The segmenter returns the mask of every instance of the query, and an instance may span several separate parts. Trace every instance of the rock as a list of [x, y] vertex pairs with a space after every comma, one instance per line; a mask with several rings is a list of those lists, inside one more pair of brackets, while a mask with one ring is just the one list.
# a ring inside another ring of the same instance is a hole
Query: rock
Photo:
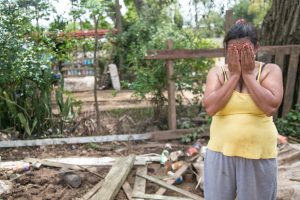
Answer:
[[8, 194], [11, 193], [13, 185], [13, 183], [9, 181], [5, 180], [0, 180], [0, 195], [4, 194]]
[[74, 92], [77, 91], [77, 92], [82, 91], [92, 91], [94, 88], [94, 77], [92, 76], [87, 76], [85, 77], [68, 77], [64, 78], [64, 89], [68, 91]]
[[78, 188], [81, 184], [82, 180], [81, 182], [81, 177], [73, 172], [71, 171], [66, 170], [68, 169], [60, 169], [61, 173], [59, 175], [64, 181], [66, 183], [74, 188]]

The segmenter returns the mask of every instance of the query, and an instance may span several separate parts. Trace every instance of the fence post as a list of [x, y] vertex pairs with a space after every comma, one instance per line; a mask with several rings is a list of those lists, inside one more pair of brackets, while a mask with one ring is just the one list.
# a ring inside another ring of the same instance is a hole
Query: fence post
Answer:
[[225, 19], [225, 27], [224, 25], [225, 33], [226, 33], [234, 23], [233, 14], [233, 10], [226, 10]]
[[[166, 59], [167, 74], [168, 86], [167, 84], [168, 92], [168, 126], [169, 130], [176, 130], [177, 126], [176, 125], [176, 110], [175, 93], [176, 89], [175, 86], [175, 82], [171, 79], [173, 79], [174, 71], [173, 60], [169, 60], [171, 59], [167, 60]], [[168, 50], [173, 49], [173, 42], [170, 38], [168, 41], [167, 39], [167, 48]]]
[[282, 117], [286, 116], [289, 110], [291, 109], [293, 101], [294, 94], [296, 91], [295, 85], [297, 73], [299, 57], [299, 53], [295, 51], [292, 47], [292, 50], [290, 56], [287, 76], [285, 88], [284, 96], [282, 113]]
[[[226, 34], [227, 32], [234, 23], [233, 14], [233, 10], [226, 10], [225, 17], [225, 23], [224, 28]], [[225, 63], [227, 63], [227, 58], [225, 54]], [[226, 52], [225, 48], [224, 51]]]

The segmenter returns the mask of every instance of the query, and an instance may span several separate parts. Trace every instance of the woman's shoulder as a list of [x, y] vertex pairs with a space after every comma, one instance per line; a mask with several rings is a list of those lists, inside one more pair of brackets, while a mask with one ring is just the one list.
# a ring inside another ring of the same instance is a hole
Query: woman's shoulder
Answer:
[[226, 72], [227, 71], [227, 67], [218, 65], [217, 65], [213, 67], [209, 70], [209, 76], [211, 77], [213, 76], [217, 77], [220, 83], [223, 84], [224, 80], [224, 76], [223, 71], [224, 68]]
[[262, 77], [260, 78], [263, 80], [267, 78], [268, 77], [273, 77], [274, 74], [276, 76], [274, 77], [282, 76], [282, 72], [280, 66], [276, 65], [278, 64], [272, 63], [264, 63], [265, 66], [263, 68], [261, 74]]
[[267, 73], [274, 72], [281, 72], [281, 67], [278, 65], [274, 63], [264, 63], [265, 66], [264, 67], [263, 72]]

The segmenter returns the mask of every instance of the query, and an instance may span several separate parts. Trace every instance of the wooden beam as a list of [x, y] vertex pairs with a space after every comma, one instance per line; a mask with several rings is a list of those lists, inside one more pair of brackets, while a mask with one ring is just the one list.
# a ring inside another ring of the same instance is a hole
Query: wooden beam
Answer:
[[163, 135], [162, 133], [153, 134], [152, 136], [152, 140], [156, 141], [159, 140], [159, 141], [166, 140], [178, 139], [182, 137], [183, 135], [187, 134], [192, 133], [192, 132], [197, 130], [197, 128], [192, 128], [188, 129], [180, 129], [164, 131]]
[[179, 193], [185, 196], [195, 200], [203, 200], [203, 198], [202, 197], [187, 191], [172, 185], [168, 184], [165, 182], [153, 177], [146, 175], [136, 174], [139, 176], [147, 180], [157, 184], [165, 188]]
[[94, 143], [99, 143], [117, 141], [127, 141], [131, 140], [133, 141], [138, 140], [142, 140], [151, 139], [152, 135], [151, 133], [146, 133], [144, 134], [138, 134], [118, 135], [97, 136], [83, 137], [62, 138], [43, 139], [29, 140], [24, 140], [4, 141], [0, 141], [0, 148], [16, 147], [27, 146], [41, 146], [47, 145], [68, 144], [73, 144]]
[[298, 93], [297, 104], [300, 104], [300, 79], [298, 82]]
[[98, 199], [105, 200], [112, 200], [115, 198], [125, 181], [133, 166], [135, 158], [135, 155], [129, 155], [129, 156], [122, 158], [119, 159], [111, 169], [105, 178], [103, 185], [91, 199], [92, 200], [100, 200]]
[[[175, 183], [177, 178], [181, 176], [183, 175], [181, 174], [184, 174], [188, 168], [189, 168], [190, 164], [184, 164], [183, 166], [176, 171], [172, 179], [169, 179], [166, 183], [171, 185]], [[159, 189], [155, 194], [159, 195], [163, 195], [167, 190], [164, 188], [159, 188]]]
[[194, 49], [196, 50], [188, 49], [180, 49], [168, 50], [164, 50], [148, 51], [147, 54], [146, 59], [185, 59], [200, 58], [202, 57], [207, 58], [224, 57], [224, 49], [222, 48], [216, 48], [214, 49]]
[[133, 193], [132, 189], [130, 185], [126, 180], [122, 186], [122, 188], [124, 192], [125, 193], [128, 200], [132, 200], [132, 193]]
[[285, 54], [279, 49], [276, 49], [275, 58], [275, 64], [277, 64], [283, 71], [284, 67], [284, 58]]
[[[87, 166], [85, 167], [92, 166], [111, 166], [115, 164], [116, 160], [117, 160], [121, 157], [85, 157], [81, 156], [79, 157], [72, 157], [56, 158], [52, 158], [40, 159], [43, 161], [51, 161], [55, 163], [68, 164], [79, 166]], [[147, 155], [139, 155], [135, 157], [135, 160], [134, 165], [145, 165], [152, 162], [160, 162], [160, 156], [158, 155], [151, 155], [145, 154]]]
[[136, 200], [136, 198], [143, 199], [158, 200], [191, 200], [191, 198], [179, 197], [167, 196], [163, 195], [149, 194], [136, 194], [133, 196]]
[[[276, 49], [275, 52], [275, 64], [277, 64], [281, 69], [283, 73], [284, 70], [284, 61], [285, 55], [280, 49]], [[273, 114], [273, 118], [276, 119], [277, 119], [278, 116], [279, 118], [279, 112], [277, 109], [276, 113]]]
[[[164, 60], [169, 59], [188, 59], [207, 58], [225, 57], [224, 50], [224, 48], [216, 48], [212, 49], [206, 48], [208, 49], [177, 49], [167, 50], [169, 49], [163, 50], [152, 50], [148, 51], [146, 57], [145, 55], [145, 59], [160, 59]], [[279, 46], [260, 46], [258, 51], [260, 52], [258, 53], [264, 52], [273, 55], [275, 55], [277, 50], [277, 52], [282, 54], [286, 54], [286, 55], [291, 53], [291, 47], [295, 52], [300, 52], [300, 45], [283, 45]]]
[[225, 34], [231, 27], [232, 25], [233, 27], [234, 23], [233, 14], [233, 10], [226, 10], [225, 17], [225, 26], [224, 24]]
[[[133, 197], [137, 197], [135, 196], [139, 194], [144, 194], [146, 190], [146, 180], [138, 176], [137, 177], [136, 175], [135, 180], [133, 191]], [[147, 175], [147, 166], [142, 166], [144, 167], [138, 167], [136, 173], [137, 174]], [[143, 200], [142, 198], [138, 198], [138, 197], [134, 200]]]
[[295, 84], [296, 80], [298, 67], [299, 57], [299, 53], [292, 53], [290, 56], [288, 70], [285, 88], [283, 106], [282, 113], [282, 117], [286, 116], [292, 106], [294, 94], [294, 92], [296, 92], [295, 88]]
[[102, 179], [101, 181], [96, 184], [92, 189], [87, 192], [84, 196], [79, 199], [81, 200], [87, 200], [91, 198], [102, 186], [104, 182]]
[[[174, 73], [174, 69], [173, 62], [172, 60], [167, 60], [166, 62], [167, 72], [167, 76], [168, 100], [168, 127], [170, 130], [174, 130], [177, 128], [176, 121], [176, 95], [175, 97], [176, 90], [175, 83], [173, 79]], [[168, 41], [167, 39], [167, 48], [170, 49], [168, 50], [173, 49], [173, 41], [169, 39]]]
[[36, 163], [36, 162], [40, 163], [45, 166], [47, 166], [59, 168], [63, 168], [75, 170], [84, 170], [84, 168], [82, 168], [76, 165], [70, 164], [61, 163], [50, 161], [40, 159], [30, 158], [25, 158], [24, 161], [27, 162], [32, 163]]

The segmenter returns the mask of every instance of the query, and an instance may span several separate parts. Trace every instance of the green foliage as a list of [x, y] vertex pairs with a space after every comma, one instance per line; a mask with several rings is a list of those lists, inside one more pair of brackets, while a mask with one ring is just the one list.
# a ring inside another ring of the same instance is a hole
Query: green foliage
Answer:
[[[123, 76], [129, 80], [128, 84], [129, 88], [134, 90], [139, 97], [146, 98], [146, 94], [151, 94], [151, 100], [159, 112], [165, 103], [166, 99], [163, 93], [166, 89], [166, 70], [164, 61], [156, 60], [144, 60], [148, 50], [166, 49], [166, 40], [171, 38], [174, 42], [174, 48], [183, 48], [194, 49], [215, 47], [212, 43], [204, 39], [196, 32], [192, 30], [184, 30], [179, 28], [168, 15], [166, 9], [161, 9], [157, 13], [157, 8], [153, 5], [154, 10], [150, 7], [143, 11], [143, 16], [137, 19], [134, 23], [128, 24], [125, 31], [117, 37], [118, 46], [117, 53], [124, 55], [126, 69], [123, 69], [126, 74]], [[174, 79], [178, 90], [191, 90], [196, 94], [202, 91], [201, 85], [203, 84], [209, 67], [213, 62], [211, 59], [197, 59], [193, 60], [177, 60], [174, 65], [175, 71]]]
[[197, 129], [192, 132], [193, 133], [186, 134], [182, 136], [181, 137], [181, 141], [183, 144], [187, 144], [195, 142], [199, 137], [203, 132], [204, 134], [204, 129], [201, 127]]
[[0, 118], [0, 129], [6, 129], [12, 127], [21, 133], [25, 133], [22, 137], [31, 136], [33, 132], [40, 133], [47, 129], [50, 124], [48, 120], [51, 116], [51, 101], [50, 96], [52, 85], [52, 75], [48, 58], [48, 49], [44, 46], [38, 46], [32, 38], [29, 33], [35, 30], [31, 24], [32, 18], [27, 14], [27, 10], [19, 6], [19, 4], [12, 0], [6, 1], [0, 0], [0, 49], [0, 78], [0, 107], [1, 111]]
[[275, 122], [277, 128], [279, 133], [286, 136], [292, 136], [300, 139], [300, 104], [295, 105], [295, 109], [290, 110], [288, 114], [284, 117], [282, 118], [278, 118]]
[[235, 19], [238, 19], [242, 18], [247, 20], [247, 21], [252, 23], [257, 26], [261, 25], [263, 21], [263, 19], [266, 13], [269, 9], [271, 5], [271, 0], [268, 1], [264, 0], [248, 1], [250, 0], [239, 0], [233, 7], [233, 14]]

